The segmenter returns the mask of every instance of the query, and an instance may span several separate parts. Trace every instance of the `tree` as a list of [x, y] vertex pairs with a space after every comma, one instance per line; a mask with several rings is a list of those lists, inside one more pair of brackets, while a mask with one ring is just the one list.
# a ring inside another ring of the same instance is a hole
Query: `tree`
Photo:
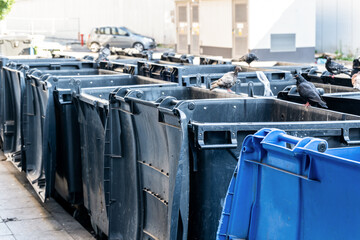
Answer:
[[11, 8], [15, 1], [16, 0], [0, 0], [0, 20], [3, 20], [8, 13], [10, 12]]

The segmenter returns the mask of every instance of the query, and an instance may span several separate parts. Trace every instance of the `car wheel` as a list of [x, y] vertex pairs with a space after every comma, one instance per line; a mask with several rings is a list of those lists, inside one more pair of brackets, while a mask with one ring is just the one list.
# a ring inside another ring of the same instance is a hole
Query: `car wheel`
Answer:
[[134, 48], [140, 52], [142, 52], [144, 49], [144, 45], [142, 43], [138, 43], [138, 42], [134, 44], [133, 47]]
[[98, 52], [100, 49], [100, 45], [98, 43], [94, 42], [92, 44], [91, 42], [90, 49], [92, 52]]

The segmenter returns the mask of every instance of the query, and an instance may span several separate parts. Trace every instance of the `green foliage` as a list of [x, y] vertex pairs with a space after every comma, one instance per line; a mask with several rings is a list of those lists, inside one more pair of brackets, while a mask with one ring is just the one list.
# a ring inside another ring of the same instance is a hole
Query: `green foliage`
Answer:
[[336, 50], [335, 52], [336, 56], [335, 58], [336, 60], [349, 61], [353, 61], [354, 57], [355, 58], [353, 54], [349, 53], [351, 54], [346, 55], [343, 53], [341, 49], [340, 50]]
[[349, 61], [353, 61], [354, 59], [355, 58], [349, 55], [346, 56], [342, 55], [343, 56], [336, 57], [336, 60]]
[[0, 0], [0, 20], [3, 20], [6, 15], [10, 12], [11, 8], [15, 1], [16, 0]]

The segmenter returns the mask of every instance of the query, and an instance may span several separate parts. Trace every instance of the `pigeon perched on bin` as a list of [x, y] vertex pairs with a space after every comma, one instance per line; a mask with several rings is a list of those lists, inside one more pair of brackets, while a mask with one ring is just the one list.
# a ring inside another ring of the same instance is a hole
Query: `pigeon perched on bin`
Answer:
[[231, 87], [234, 86], [237, 80], [238, 73], [242, 70], [240, 66], [236, 66], [234, 71], [233, 72], [229, 72], [225, 74], [219, 79], [211, 83], [211, 87], [210, 90], [214, 90], [216, 88], [224, 88], [228, 90], [228, 92], [231, 92]]
[[193, 64], [193, 62], [194, 56], [189, 56], [185, 54], [183, 55], [181, 55], [180, 58], [181, 62], [186, 63]]
[[351, 73], [352, 76], [357, 73], [360, 72], [360, 57], [353, 60], [353, 65], [352, 67], [353, 69]]
[[249, 53], [243, 56], [239, 59], [240, 63], [242, 61], [246, 62], [250, 67], [251, 62], [259, 60], [257, 56], [253, 53]]
[[299, 74], [295, 75], [297, 90], [300, 96], [306, 101], [306, 105], [304, 106], [308, 107], [309, 105], [314, 106], [320, 106], [324, 108], [328, 108], [325, 101], [322, 98], [313, 83], [309, 82], [303, 77]]
[[96, 61], [99, 62], [104, 61], [108, 61], [108, 57], [111, 55], [110, 46], [109, 44], [106, 44], [106, 46], [100, 49], [98, 57]]
[[335, 75], [340, 74], [342, 73], [350, 76], [350, 74], [351, 70], [347, 68], [343, 65], [333, 61], [330, 57], [327, 57], [327, 60], [325, 64], [326, 70]]
[[360, 90], [360, 72], [356, 73], [352, 76], [352, 82], [353, 88]]

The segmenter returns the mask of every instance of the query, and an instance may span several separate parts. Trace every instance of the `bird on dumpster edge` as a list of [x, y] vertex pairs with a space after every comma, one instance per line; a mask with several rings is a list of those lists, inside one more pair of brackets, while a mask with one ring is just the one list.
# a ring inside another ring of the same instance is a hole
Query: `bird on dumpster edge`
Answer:
[[309, 82], [303, 77], [299, 74], [295, 74], [295, 79], [297, 80], [296, 84], [299, 95], [306, 101], [306, 105], [304, 106], [308, 107], [309, 105], [316, 106], [318, 105], [324, 108], [328, 108], [325, 101], [322, 98], [313, 83]]
[[250, 67], [251, 62], [259, 60], [259, 58], [253, 53], [249, 53], [245, 55], [240, 58], [239, 61], [243, 61], [247, 63]]
[[330, 57], [327, 57], [327, 62], [326, 60], [325, 66], [328, 72], [329, 72], [335, 75], [343, 73], [350, 76], [350, 74], [351, 70], [347, 68], [343, 65], [333, 61]]
[[353, 88], [360, 90], [360, 72], [356, 73], [352, 76], [352, 82]]
[[100, 49], [98, 57], [96, 61], [98, 62], [103, 61], [108, 61], [108, 57], [111, 55], [110, 46], [109, 44], [106, 44], [106, 46]]
[[351, 73], [352, 76], [357, 73], [360, 72], [360, 56], [359, 58], [355, 58], [353, 61], [353, 65], [352, 67], [353, 69]]
[[238, 73], [242, 70], [240, 66], [236, 66], [234, 71], [232, 72], [225, 73], [221, 78], [211, 83], [211, 87], [210, 90], [214, 90], [216, 88], [225, 88], [229, 91], [227, 92], [231, 92], [231, 87], [234, 86], [237, 80]]

